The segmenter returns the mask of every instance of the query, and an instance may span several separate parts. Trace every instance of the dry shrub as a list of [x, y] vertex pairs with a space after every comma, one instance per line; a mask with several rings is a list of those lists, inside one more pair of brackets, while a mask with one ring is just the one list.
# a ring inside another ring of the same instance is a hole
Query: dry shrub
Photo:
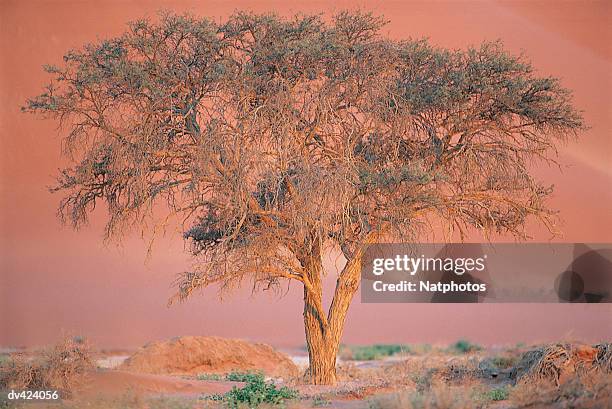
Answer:
[[555, 386], [559, 386], [565, 379], [569, 379], [575, 376], [582, 377], [593, 368], [593, 363], [596, 359], [598, 353], [597, 349], [587, 345], [571, 344], [551, 344], [525, 353], [520, 361], [512, 372], [512, 378], [519, 383], [532, 382], [536, 382], [549, 383]]
[[562, 405], [559, 407], [592, 408], [603, 408], [612, 398], [612, 377], [610, 369], [612, 354], [610, 343], [593, 346], [574, 344], [552, 344], [526, 353], [513, 371], [517, 384], [510, 394], [511, 401], [519, 408], [537, 405]]
[[420, 391], [429, 390], [432, 386], [445, 383], [448, 377], [450, 377], [453, 370], [448, 367], [454, 365], [459, 367], [460, 360], [451, 360], [450, 362], [446, 359], [440, 360], [433, 357], [428, 357], [427, 359], [415, 358], [410, 358], [404, 361], [398, 362], [388, 366], [382, 370], [386, 380], [387, 378], [393, 386], [412, 387]]
[[580, 377], [575, 377], [562, 384], [558, 387], [553, 386], [550, 382], [544, 382], [520, 383], [510, 390], [509, 399], [513, 404], [512, 408], [541, 407], [562, 407], [587, 409], [594, 408], [607, 408], [612, 399], [612, 375], [600, 372], [592, 372], [588, 376]]
[[462, 382], [475, 379], [475, 378], [479, 377], [481, 370], [480, 365], [480, 361], [476, 359], [471, 359], [467, 360], [451, 360], [445, 367], [441, 369], [440, 374], [445, 382]]
[[603, 343], [595, 346], [597, 349], [597, 353], [593, 364], [601, 370], [606, 373], [612, 373], [612, 343]]
[[415, 389], [420, 392], [425, 392], [435, 388], [447, 385], [464, 385], [471, 382], [480, 377], [479, 360], [472, 357], [459, 357], [451, 359], [434, 355], [430, 355], [425, 358], [421, 357], [411, 357], [405, 360], [388, 365], [380, 369], [380, 373], [390, 387]]
[[21, 353], [12, 354], [8, 361], [0, 367], [0, 387], [16, 389], [39, 390], [60, 390], [64, 396], [69, 395], [74, 388], [79, 385], [83, 374], [94, 367], [89, 344], [80, 338], [67, 337], [53, 347], [39, 351], [32, 356]]

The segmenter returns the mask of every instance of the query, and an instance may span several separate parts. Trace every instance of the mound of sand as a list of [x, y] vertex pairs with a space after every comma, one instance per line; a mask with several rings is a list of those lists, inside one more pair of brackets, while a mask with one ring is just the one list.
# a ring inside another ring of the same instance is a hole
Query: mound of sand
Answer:
[[220, 374], [232, 371], [260, 371], [269, 376], [286, 378], [298, 375], [298, 368], [287, 356], [275, 350], [271, 346], [259, 343], [255, 344], [240, 340], [215, 337], [205, 337], [188, 336], [148, 344], [130, 356], [118, 369], [134, 372], [156, 374], [191, 374], [210, 373]]

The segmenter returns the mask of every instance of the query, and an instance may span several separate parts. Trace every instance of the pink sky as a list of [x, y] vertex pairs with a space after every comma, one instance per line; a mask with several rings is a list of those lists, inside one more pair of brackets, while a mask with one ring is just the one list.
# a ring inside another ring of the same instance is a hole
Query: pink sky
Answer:
[[[47, 80], [40, 66], [60, 62], [65, 51], [94, 40], [122, 33], [125, 22], [166, 9], [222, 18], [238, 8], [292, 14], [296, 12], [333, 12], [356, 3], [311, 1], [304, 6], [289, 7], [282, 1], [206, 1], [200, 2], [86, 1], [30, 2], [2, 1], [0, 11], [0, 346], [46, 344], [68, 331], [89, 336], [101, 347], [134, 347], [150, 340], [180, 335], [215, 335], [260, 340], [279, 345], [300, 345], [303, 341], [301, 291], [294, 285], [284, 299], [266, 294], [253, 297], [246, 291], [220, 302], [212, 289], [182, 305], [166, 308], [174, 275], [190, 264], [178, 234], [173, 232], [156, 242], [152, 258], [145, 261], [146, 245], [135, 233], [119, 247], [102, 245], [100, 216], [91, 225], [77, 233], [61, 226], [54, 215], [59, 197], [49, 194], [47, 190], [60, 164], [60, 141], [55, 124], [18, 112], [25, 99], [38, 93]], [[555, 169], [539, 169], [543, 178], [557, 186], [552, 206], [562, 211], [564, 236], [560, 242], [612, 242], [612, 8], [609, 2], [426, 2], [382, 1], [359, 1], [356, 5], [385, 15], [391, 22], [385, 30], [390, 37], [429, 37], [434, 44], [454, 48], [501, 38], [511, 52], [524, 51], [542, 73], [557, 76], [575, 92], [575, 101], [591, 127], [578, 144], [574, 142], [561, 150], [562, 173]], [[509, 343], [571, 338], [593, 341], [612, 338], [612, 307], [602, 305], [363, 305], [356, 299], [351, 309], [344, 343], [392, 342], [446, 343], [463, 336], [482, 343]], [[549, 239], [541, 230], [533, 230], [536, 241]]]

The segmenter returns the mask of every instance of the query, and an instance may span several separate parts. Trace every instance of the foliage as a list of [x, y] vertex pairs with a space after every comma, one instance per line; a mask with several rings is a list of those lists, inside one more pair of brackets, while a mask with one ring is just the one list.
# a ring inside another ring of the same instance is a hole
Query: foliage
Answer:
[[232, 371], [224, 375], [211, 373], [207, 373], [199, 374], [195, 379], [206, 381], [220, 381], [224, 380], [238, 382], [249, 382], [257, 379], [263, 375], [263, 373], [259, 371]]
[[450, 350], [453, 351], [461, 353], [468, 353], [482, 350], [482, 347], [467, 340], [459, 340], [452, 345], [451, 344]]
[[357, 346], [358, 345], [350, 346], [343, 346], [346, 351], [345, 356], [353, 360], [361, 361], [374, 360], [402, 353], [410, 353], [411, 351], [410, 346], [398, 344], [373, 344], [375, 345]]
[[507, 388], [505, 387], [498, 387], [500, 388], [495, 388], [491, 390], [486, 393], [486, 398], [492, 401], [500, 401], [507, 400], [509, 396], [509, 392]]
[[264, 404], [278, 405], [283, 403], [288, 400], [296, 399], [298, 395], [297, 391], [291, 389], [285, 386], [278, 388], [271, 382], [266, 382], [263, 374], [253, 373], [248, 373], [242, 378], [247, 384], [242, 388], [233, 387], [232, 390], [222, 395], [213, 395], [207, 398], [214, 400], [222, 401], [230, 408], [237, 408], [246, 405], [250, 408], [254, 408]]

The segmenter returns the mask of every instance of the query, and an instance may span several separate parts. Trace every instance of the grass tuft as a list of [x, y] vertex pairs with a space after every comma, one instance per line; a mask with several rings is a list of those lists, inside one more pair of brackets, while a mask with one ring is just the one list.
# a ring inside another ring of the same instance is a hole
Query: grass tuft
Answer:
[[502, 401], [507, 400], [509, 396], [509, 392], [507, 388], [505, 387], [499, 387], [486, 392], [485, 396], [488, 400], [495, 401]]
[[407, 354], [412, 352], [410, 346], [401, 344], [373, 344], [375, 345], [357, 346], [342, 346], [341, 356], [347, 360], [367, 361], [371, 360], [375, 360], [400, 354]]
[[449, 351], [457, 353], [464, 353], [462, 354], [479, 351], [483, 349], [480, 345], [471, 342], [467, 340], [461, 339], [456, 342], [450, 346]]

